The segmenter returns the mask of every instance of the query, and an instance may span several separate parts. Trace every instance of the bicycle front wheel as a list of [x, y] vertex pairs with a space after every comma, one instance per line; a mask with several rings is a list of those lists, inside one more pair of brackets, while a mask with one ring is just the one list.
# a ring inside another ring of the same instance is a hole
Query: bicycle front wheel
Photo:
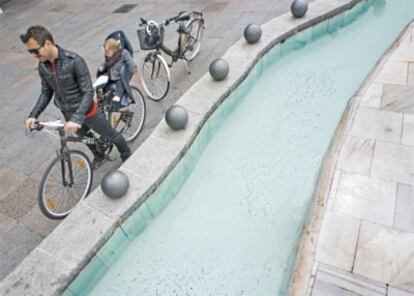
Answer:
[[195, 18], [190, 21], [186, 26], [186, 32], [184, 36], [184, 56], [187, 60], [191, 61], [196, 57], [199, 52], [201, 45], [204, 27], [204, 20], [201, 18]]
[[81, 151], [72, 150], [63, 153], [54, 159], [45, 172], [41, 180], [38, 193], [39, 206], [44, 215], [52, 219], [63, 219], [71, 212], [76, 205], [88, 195], [92, 184], [93, 173], [90, 162], [87, 156]]
[[144, 90], [148, 95], [152, 99], [156, 101], [163, 99], [166, 95], [169, 89], [170, 83], [170, 74], [168, 66], [164, 59], [160, 55], [156, 53], [149, 53], [145, 58], [141, 70], [141, 80]]
[[133, 86], [130, 86], [133, 96], [134, 102], [129, 105], [126, 110], [118, 111], [112, 111], [108, 113], [108, 117], [110, 120], [113, 127], [122, 134], [127, 141], [133, 141], [138, 136], [141, 131], [143, 127], [146, 115], [146, 107], [144, 98], [142, 94], [139, 89]]

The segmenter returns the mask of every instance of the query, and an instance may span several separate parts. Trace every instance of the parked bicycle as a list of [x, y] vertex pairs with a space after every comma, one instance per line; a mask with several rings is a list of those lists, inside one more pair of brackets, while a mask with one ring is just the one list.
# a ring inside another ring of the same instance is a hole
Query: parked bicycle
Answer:
[[[142, 18], [139, 26], [144, 28], [137, 30], [141, 49], [144, 50], [154, 50], [147, 54], [142, 65], [141, 72], [141, 80], [144, 90], [150, 98], [157, 101], [163, 99], [166, 95], [169, 89], [171, 76], [169, 68], [179, 59], [183, 60], [188, 73], [191, 73], [187, 63], [195, 58], [199, 52], [204, 28], [204, 21], [202, 13], [194, 11], [191, 12], [183, 11], [176, 16], [168, 19], [160, 24], [152, 20], [148, 21]], [[165, 46], [163, 42], [164, 38], [164, 27], [169, 25], [172, 21], [178, 23], [178, 43], [176, 48], [172, 50]], [[172, 59], [169, 65], [162, 56], [161, 51], [170, 56]]]
[[130, 86], [133, 101], [126, 108], [122, 108], [119, 106], [119, 102], [113, 102], [114, 93], [112, 90], [104, 91], [104, 87], [108, 81], [108, 75], [101, 75], [93, 85], [96, 91], [98, 104], [102, 111], [104, 111], [111, 125], [125, 137], [126, 141], [133, 141], [138, 136], [142, 129], [145, 121], [146, 113], [146, 106], [144, 98], [142, 94], [138, 88], [134, 86]]
[[58, 132], [61, 146], [58, 150], [56, 158], [54, 158], [46, 170], [41, 179], [38, 191], [38, 200], [40, 208], [43, 214], [49, 218], [54, 219], [63, 219], [72, 211], [74, 207], [88, 195], [91, 188], [93, 177], [93, 171], [91, 163], [87, 155], [81, 151], [69, 149], [67, 145], [68, 142], [82, 142], [86, 144], [92, 144], [96, 145], [98, 151], [107, 155], [113, 147], [113, 144], [99, 136], [87, 137], [66, 136], [64, 130], [64, 124], [60, 120], [44, 122], [37, 121], [32, 130], [40, 131], [44, 129]]

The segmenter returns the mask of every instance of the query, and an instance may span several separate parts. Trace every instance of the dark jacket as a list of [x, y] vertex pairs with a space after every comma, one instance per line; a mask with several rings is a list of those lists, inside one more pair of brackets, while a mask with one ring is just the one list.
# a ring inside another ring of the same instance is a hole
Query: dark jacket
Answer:
[[52, 68], [49, 62], [40, 62], [38, 66], [39, 74], [41, 78], [41, 94], [35, 106], [29, 116], [36, 118], [42, 113], [47, 106], [54, 94], [54, 104], [65, 114], [71, 114], [70, 120], [81, 125], [85, 119], [85, 115], [92, 106], [94, 92], [91, 79], [88, 68], [85, 62], [80, 56], [76, 54], [58, 47], [59, 51], [56, 66], [56, 73]]

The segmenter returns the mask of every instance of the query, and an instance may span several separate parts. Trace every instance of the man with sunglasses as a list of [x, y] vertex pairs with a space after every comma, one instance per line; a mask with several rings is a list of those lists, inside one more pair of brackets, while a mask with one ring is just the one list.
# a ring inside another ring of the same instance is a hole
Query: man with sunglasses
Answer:
[[[48, 30], [41, 26], [33, 26], [28, 28], [26, 33], [20, 36], [21, 41], [26, 45], [28, 52], [39, 60], [38, 69], [41, 80], [41, 93], [36, 104], [26, 120], [25, 125], [29, 131], [33, 128], [38, 116], [45, 110], [53, 96], [55, 105], [60, 109], [64, 116], [66, 121], [64, 128], [65, 133], [71, 135], [76, 133], [81, 136], [91, 133], [90, 129], [95, 131], [115, 145], [120, 153], [123, 162], [130, 156], [131, 152], [123, 136], [112, 127], [103, 114], [97, 106], [93, 99], [94, 92], [89, 71], [85, 62], [80, 56], [72, 52], [66, 50], [55, 44], [52, 35]], [[104, 156], [99, 153], [95, 145], [88, 145], [94, 156], [92, 165], [96, 168], [102, 161]]]

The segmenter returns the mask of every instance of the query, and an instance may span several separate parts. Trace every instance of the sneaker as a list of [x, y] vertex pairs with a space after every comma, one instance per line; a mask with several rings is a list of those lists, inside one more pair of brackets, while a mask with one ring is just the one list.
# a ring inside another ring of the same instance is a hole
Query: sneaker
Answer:
[[121, 156], [122, 163], [123, 162], [124, 162], [130, 157], [132, 153], [130, 151], [127, 155], [123, 156]]
[[94, 158], [91, 164], [93, 170], [94, 170], [101, 166], [101, 165], [104, 160], [103, 158], [94, 157]]

